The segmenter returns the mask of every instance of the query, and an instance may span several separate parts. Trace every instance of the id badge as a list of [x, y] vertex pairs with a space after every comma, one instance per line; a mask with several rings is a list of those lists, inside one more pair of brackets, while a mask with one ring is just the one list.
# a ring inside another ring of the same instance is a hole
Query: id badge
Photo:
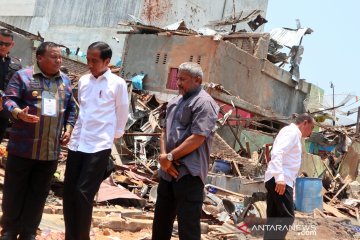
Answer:
[[43, 91], [42, 94], [42, 115], [45, 116], [56, 117], [57, 115], [57, 103], [55, 95], [56, 94], [48, 91]]

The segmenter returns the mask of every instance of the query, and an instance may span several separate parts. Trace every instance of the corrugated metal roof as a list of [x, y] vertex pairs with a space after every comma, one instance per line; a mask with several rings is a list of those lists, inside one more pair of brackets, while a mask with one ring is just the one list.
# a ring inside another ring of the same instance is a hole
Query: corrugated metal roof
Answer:
[[309, 34], [313, 32], [314, 31], [310, 28], [291, 29], [283, 28], [276, 28], [272, 30], [271, 29], [270, 34], [271, 38], [275, 40], [278, 43], [282, 45], [286, 46], [290, 48], [295, 45], [299, 45], [301, 39], [305, 34]]

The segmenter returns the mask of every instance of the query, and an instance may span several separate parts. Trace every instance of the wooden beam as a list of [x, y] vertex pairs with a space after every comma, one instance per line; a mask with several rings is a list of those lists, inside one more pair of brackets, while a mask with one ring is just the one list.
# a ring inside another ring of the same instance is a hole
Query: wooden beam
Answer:
[[334, 201], [337, 196], [345, 189], [350, 182], [351, 181], [347, 180], [340, 190], [336, 193], [329, 203], [330, 204]]
[[337, 217], [341, 218], [350, 219], [349, 217], [343, 214], [338, 210], [334, 207], [328, 204], [324, 203], [323, 204], [323, 209], [328, 212], [332, 214]]

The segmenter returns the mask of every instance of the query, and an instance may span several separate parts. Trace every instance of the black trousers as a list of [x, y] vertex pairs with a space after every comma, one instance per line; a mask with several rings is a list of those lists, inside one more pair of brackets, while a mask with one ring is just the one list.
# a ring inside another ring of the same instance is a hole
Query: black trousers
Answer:
[[201, 234], [200, 221], [202, 210], [203, 194], [204, 196], [203, 190], [204, 186], [203, 183], [199, 177], [194, 177], [190, 175], [185, 175], [178, 181], [167, 182], [161, 178], [158, 187], [152, 233], [152, 240], [170, 240], [172, 235], [173, 225], [176, 216], [177, 216], [179, 235], [180, 240], [200, 240]]
[[[1, 143], [5, 135], [6, 129], [8, 127], [9, 123], [9, 118], [5, 116], [3, 115], [5, 114], [0, 114], [0, 143]], [[3, 110], [0, 112], [4, 111], [6, 110]]]
[[[264, 239], [284, 239], [290, 227], [294, 221], [294, 210], [293, 193], [293, 189], [287, 185], [286, 186], [285, 192], [282, 196], [275, 192], [276, 183], [274, 178], [272, 178], [264, 184], [267, 190], [267, 228], [265, 228]], [[281, 228], [276, 227], [281, 225]]]
[[[53, 175], [57, 167], [57, 161], [48, 161], [34, 160], [15, 156], [10, 154], [6, 162], [5, 177], [3, 192], [3, 197], [2, 208], [3, 214], [0, 222], [2, 227], [2, 235], [15, 236], [20, 234], [20, 239], [26, 239], [26, 236], [34, 235], [40, 223], [46, 199], [49, 192]], [[4, 238], [8, 240], [12, 238]]]
[[68, 155], [65, 173], [63, 200], [63, 207], [65, 226], [65, 240], [86, 240], [90, 239], [89, 235], [91, 226], [93, 203], [94, 198], [99, 189], [101, 183], [105, 174], [111, 149], [108, 149], [94, 153], [86, 153], [68, 150]]

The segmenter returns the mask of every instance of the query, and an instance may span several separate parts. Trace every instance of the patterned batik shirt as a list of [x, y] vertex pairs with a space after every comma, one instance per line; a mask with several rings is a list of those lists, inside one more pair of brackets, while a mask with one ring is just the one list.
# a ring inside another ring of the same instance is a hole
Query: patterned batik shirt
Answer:
[[[33, 67], [26, 68], [16, 72], [10, 80], [7, 88], [5, 92], [7, 96], [4, 106], [10, 112], [15, 119], [10, 135], [8, 146], [8, 152], [13, 155], [25, 158], [37, 160], [57, 160], [60, 153], [60, 139], [65, 127], [67, 132], [71, 132], [76, 120], [76, 106], [72, 94], [71, 82], [67, 75], [61, 72], [50, 78], [43, 74], [36, 63]], [[55, 116], [47, 116], [43, 115], [43, 100], [44, 92], [51, 93], [54, 97], [56, 104]], [[29, 108], [28, 113], [39, 117], [41, 119], [36, 123], [27, 123], [17, 118], [18, 111], [28, 106]]]

